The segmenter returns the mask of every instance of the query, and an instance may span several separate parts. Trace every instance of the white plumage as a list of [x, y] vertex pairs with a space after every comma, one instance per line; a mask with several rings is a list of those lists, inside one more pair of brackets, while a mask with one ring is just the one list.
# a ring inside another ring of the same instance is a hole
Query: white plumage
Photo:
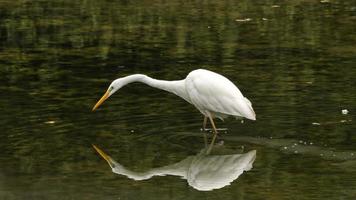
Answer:
[[224, 118], [229, 115], [239, 117], [244, 117], [253, 120], [257, 119], [251, 103], [248, 99], [244, 97], [240, 91], [230, 80], [225, 77], [221, 75], [207, 70], [199, 69], [200, 70], [195, 70], [188, 74], [185, 80], [185, 84], [186, 90], [190, 98], [192, 104], [203, 114], [208, 117], [212, 115], [213, 119], [215, 117]]

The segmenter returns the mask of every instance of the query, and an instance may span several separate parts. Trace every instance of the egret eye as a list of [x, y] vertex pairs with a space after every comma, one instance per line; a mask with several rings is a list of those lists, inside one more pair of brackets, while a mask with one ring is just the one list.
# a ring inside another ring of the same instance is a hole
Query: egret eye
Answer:
[[109, 91], [112, 91], [114, 88], [112, 85], [109, 89]]

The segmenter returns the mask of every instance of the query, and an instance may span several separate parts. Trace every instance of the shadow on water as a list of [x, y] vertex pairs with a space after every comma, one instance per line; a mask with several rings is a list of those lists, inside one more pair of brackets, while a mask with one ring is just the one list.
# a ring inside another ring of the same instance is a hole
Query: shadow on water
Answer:
[[197, 155], [188, 157], [181, 161], [167, 166], [151, 169], [144, 172], [136, 172], [128, 169], [113, 159], [97, 147], [93, 146], [96, 150], [108, 163], [114, 173], [126, 176], [129, 178], [137, 181], [150, 179], [154, 176], [164, 176], [168, 175], [177, 176], [187, 180], [188, 184], [195, 189], [202, 191], [208, 191], [222, 188], [228, 185], [240, 176], [244, 171], [248, 171], [251, 169], [256, 157], [256, 150], [252, 150], [246, 153], [241, 154], [223, 155], [206, 155], [206, 149], [201, 150]]

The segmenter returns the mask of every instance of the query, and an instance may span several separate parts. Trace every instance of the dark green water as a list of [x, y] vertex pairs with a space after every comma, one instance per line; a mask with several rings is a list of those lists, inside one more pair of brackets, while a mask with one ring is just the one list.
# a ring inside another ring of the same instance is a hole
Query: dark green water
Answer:
[[[1, 0], [0, 5], [0, 174], [0, 199], [227, 199], [356, 199], [356, 137], [355, 133], [356, 93], [356, 3], [352, 1], [264, 1], [250, 0], [194, 1], [124, 0], [120, 1], [66, 0], [43, 0], [35, 1]], [[215, 149], [221, 154], [234, 154], [257, 149], [257, 156], [252, 169], [224, 188], [206, 192], [199, 191], [188, 185], [187, 181], [175, 176], [154, 177], [148, 180], [137, 181], [112, 173], [109, 167], [92, 148], [91, 144], [97, 144], [124, 166], [134, 171], [143, 171], [176, 163], [198, 153], [205, 146], [201, 131], [202, 116], [195, 108], [174, 95], [139, 84], [132, 84], [122, 89], [108, 100], [97, 112], [91, 112], [92, 107], [113, 79], [130, 74], [141, 73], [165, 80], [182, 79], [192, 70], [198, 68], [209, 69], [224, 75], [234, 82], [252, 102], [257, 115], [257, 121], [241, 123], [231, 119], [224, 122], [217, 121], [217, 126], [230, 129], [221, 137], [225, 144]], [[341, 115], [342, 108], [350, 111], [348, 115]]]

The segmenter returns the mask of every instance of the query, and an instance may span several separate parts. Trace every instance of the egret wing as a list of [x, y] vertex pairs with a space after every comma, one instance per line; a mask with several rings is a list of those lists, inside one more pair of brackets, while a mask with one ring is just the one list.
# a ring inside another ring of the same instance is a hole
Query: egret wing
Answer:
[[229, 80], [223, 76], [206, 70], [196, 70], [189, 74], [186, 80], [186, 86], [188, 95], [189, 94], [191, 102], [202, 112], [209, 111], [230, 115], [239, 116], [245, 117], [251, 119], [255, 119], [255, 114], [252, 108], [250, 101], [244, 97], [238, 88]]

